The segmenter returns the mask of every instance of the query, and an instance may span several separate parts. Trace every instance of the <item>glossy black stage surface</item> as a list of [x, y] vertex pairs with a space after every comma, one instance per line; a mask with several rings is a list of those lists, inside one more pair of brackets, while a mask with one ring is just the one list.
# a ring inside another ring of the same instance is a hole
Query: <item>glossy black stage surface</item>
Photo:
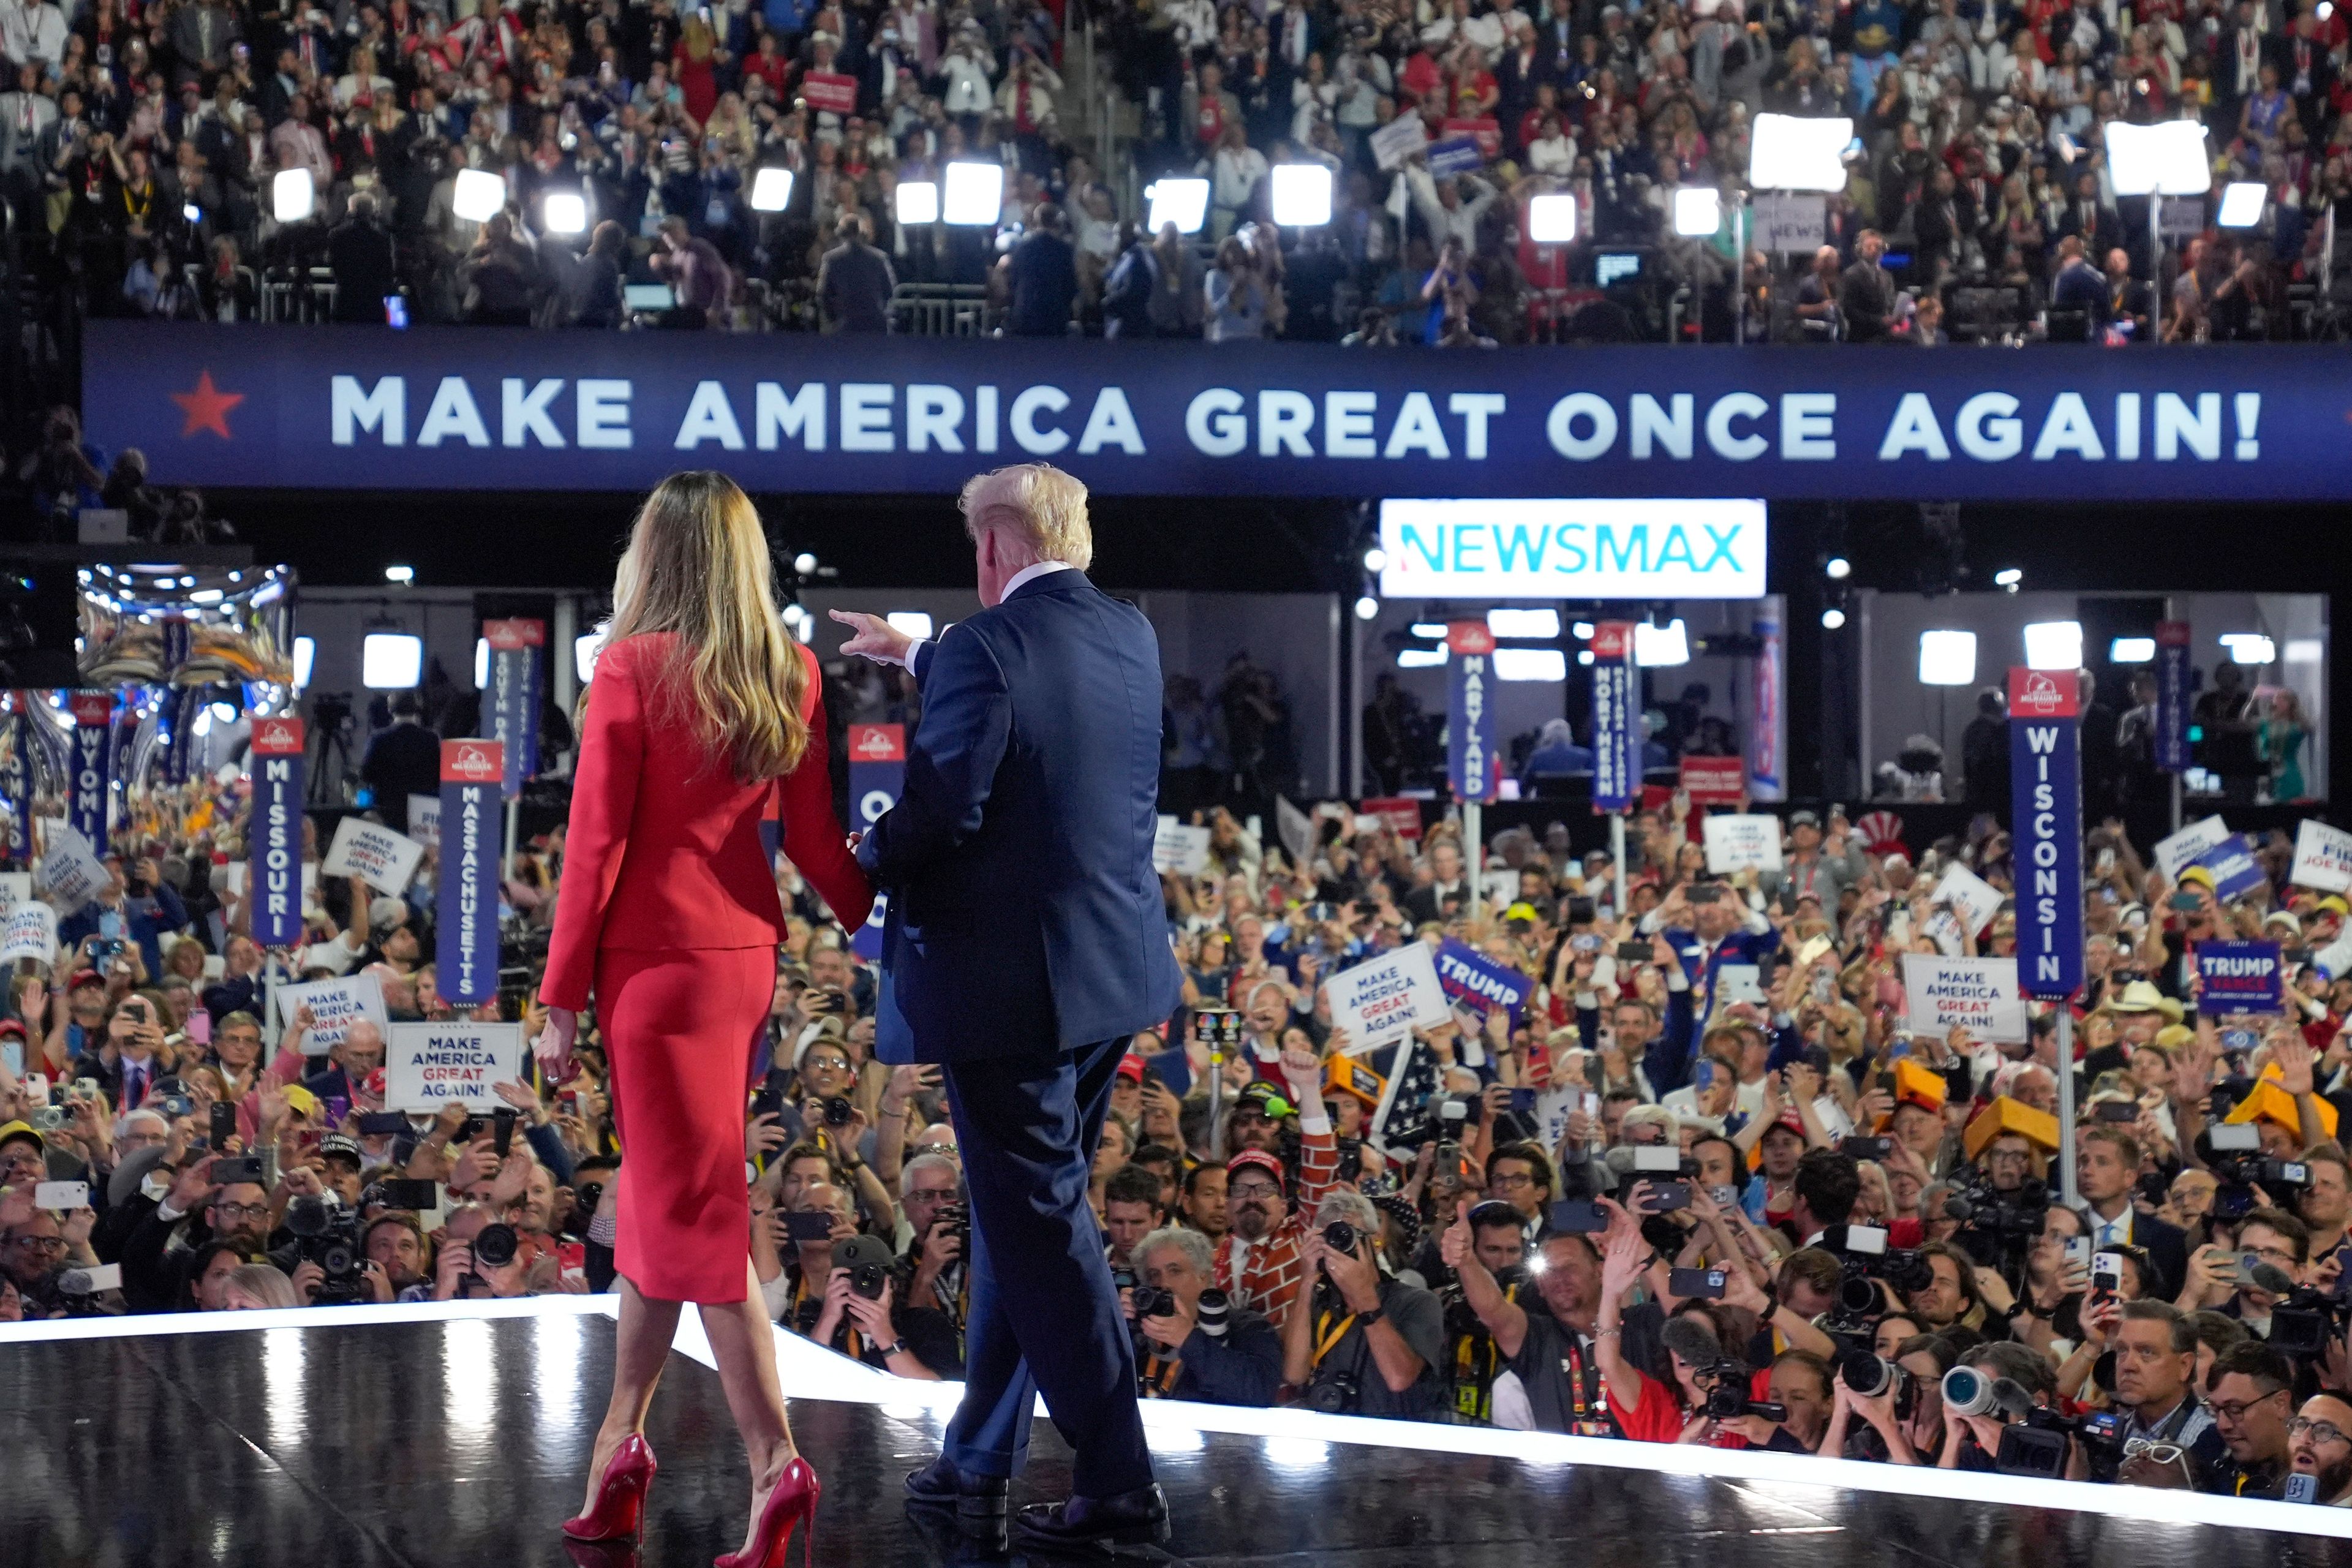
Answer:
[[[43, 1568], [554, 1568], [570, 1563], [557, 1524], [575, 1509], [609, 1364], [613, 1325], [593, 1315], [0, 1344], [0, 1563]], [[2290, 1568], [2352, 1561], [2352, 1542], [2040, 1510], [1331, 1443], [1320, 1459], [1252, 1436], [1210, 1434], [1154, 1449], [1178, 1523], [1168, 1552], [1126, 1552], [1129, 1562], [1393, 1568], [1512, 1568], [1590, 1563], [1995, 1568], [2010, 1564], [2199, 1564], [2200, 1568]], [[794, 1400], [793, 1427], [826, 1484], [815, 1544], [822, 1568], [919, 1568], [950, 1561], [901, 1509], [900, 1477], [936, 1450], [937, 1419], [907, 1407]], [[640, 1557], [645, 1568], [699, 1565], [739, 1544], [748, 1506], [740, 1452], [712, 1372], [675, 1354], [647, 1433], [661, 1463]], [[1047, 1497], [1067, 1483], [1067, 1448], [1040, 1422], [1029, 1486]]]

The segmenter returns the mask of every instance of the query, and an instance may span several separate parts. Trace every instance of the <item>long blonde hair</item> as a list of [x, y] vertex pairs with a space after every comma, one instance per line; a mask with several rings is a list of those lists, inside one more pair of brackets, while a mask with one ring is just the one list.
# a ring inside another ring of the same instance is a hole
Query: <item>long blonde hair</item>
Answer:
[[752, 784], [787, 774], [798, 763], [809, 739], [800, 708], [807, 679], [803, 663], [774, 605], [770, 552], [755, 508], [731, 479], [712, 470], [675, 473], [654, 490], [639, 513], [616, 573], [610, 642], [650, 633], [676, 633], [679, 645], [664, 668], [649, 673], [649, 701], [672, 712], [680, 702], [689, 710], [695, 731], [711, 752], [730, 756], [737, 777]]

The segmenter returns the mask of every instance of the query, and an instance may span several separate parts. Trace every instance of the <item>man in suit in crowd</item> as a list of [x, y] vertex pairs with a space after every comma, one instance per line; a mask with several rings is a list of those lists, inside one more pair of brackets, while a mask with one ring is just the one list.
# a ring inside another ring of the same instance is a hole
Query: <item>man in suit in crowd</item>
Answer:
[[1169, 1523], [1139, 1418], [1132, 1345], [1087, 1199], [1089, 1171], [1118, 1068], [1135, 1033], [1167, 1019], [1181, 994], [1150, 847], [1155, 836], [1162, 680], [1154, 632], [1137, 608], [1102, 594], [1084, 574], [1093, 554], [1084, 486], [1049, 465], [1023, 464], [974, 478], [959, 502], [975, 548], [982, 614], [918, 643], [875, 616], [833, 612], [857, 631], [843, 650], [909, 668], [924, 697], [899, 800], [856, 844], [857, 859], [888, 898], [876, 1049], [883, 1060], [942, 1065], [967, 1173], [973, 1231], [965, 1394], [937, 1462], [908, 1478], [909, 1497], [993, 1533], [1025, 1454], [1036, 1392], [1073, 1450], [1073, 1497], [1022, 1510], [1020, 1532], [1031, 1547], [1165, 1541]]

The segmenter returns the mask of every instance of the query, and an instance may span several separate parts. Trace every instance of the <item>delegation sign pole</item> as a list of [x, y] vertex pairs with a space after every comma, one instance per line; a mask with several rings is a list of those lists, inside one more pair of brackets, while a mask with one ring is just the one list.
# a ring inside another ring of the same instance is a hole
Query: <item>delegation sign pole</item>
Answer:
[[2071, 1004], [2082, 987], [2084, 889], [2078, 679], [2075, 671], [2011, 668], [2009, 678], [2014, 860], [2016, 868], [2017, 957], [2021, 987], [2025, 994], [2055, 1004], [2061, 1176], [2063, 1202], [2079, 1208], [2075, 1166], [2075, 1101]]
[[1485, 910], [1482, 805], [1495, 795], [1494, 715], [1489, 702], [1496, 638], [1484, 619], [1448, 622], [1446, 638], [1449, 654], [1449, 783], [1462, 807], [1465, 871], [1470, 891], [1465, 902], [1473, 911]]

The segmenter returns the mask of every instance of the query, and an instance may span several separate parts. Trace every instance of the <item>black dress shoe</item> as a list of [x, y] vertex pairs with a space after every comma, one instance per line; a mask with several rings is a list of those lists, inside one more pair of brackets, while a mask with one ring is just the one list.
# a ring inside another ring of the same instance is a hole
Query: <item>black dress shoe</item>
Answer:
[[1009, 1507], [1009, 1482], [1005, 1478], [986, 1477], [966, 1472], [943, 1455], [928, 1467], [907, 1475], [905, 1485], [909, 1501], [928, 1507], [953, 1508], [961, 1517], [1002, 1519]]
[[1164, 1544], [1171, 1533], [1167, 1504], [1160, 1487], [1154, 1484], [1102, 1499], [1076, 1496], [1062, 1503], [1028, 1505], [1017, 1516], [1022, 1544], [1043, 1549], [1105, 1544]]

